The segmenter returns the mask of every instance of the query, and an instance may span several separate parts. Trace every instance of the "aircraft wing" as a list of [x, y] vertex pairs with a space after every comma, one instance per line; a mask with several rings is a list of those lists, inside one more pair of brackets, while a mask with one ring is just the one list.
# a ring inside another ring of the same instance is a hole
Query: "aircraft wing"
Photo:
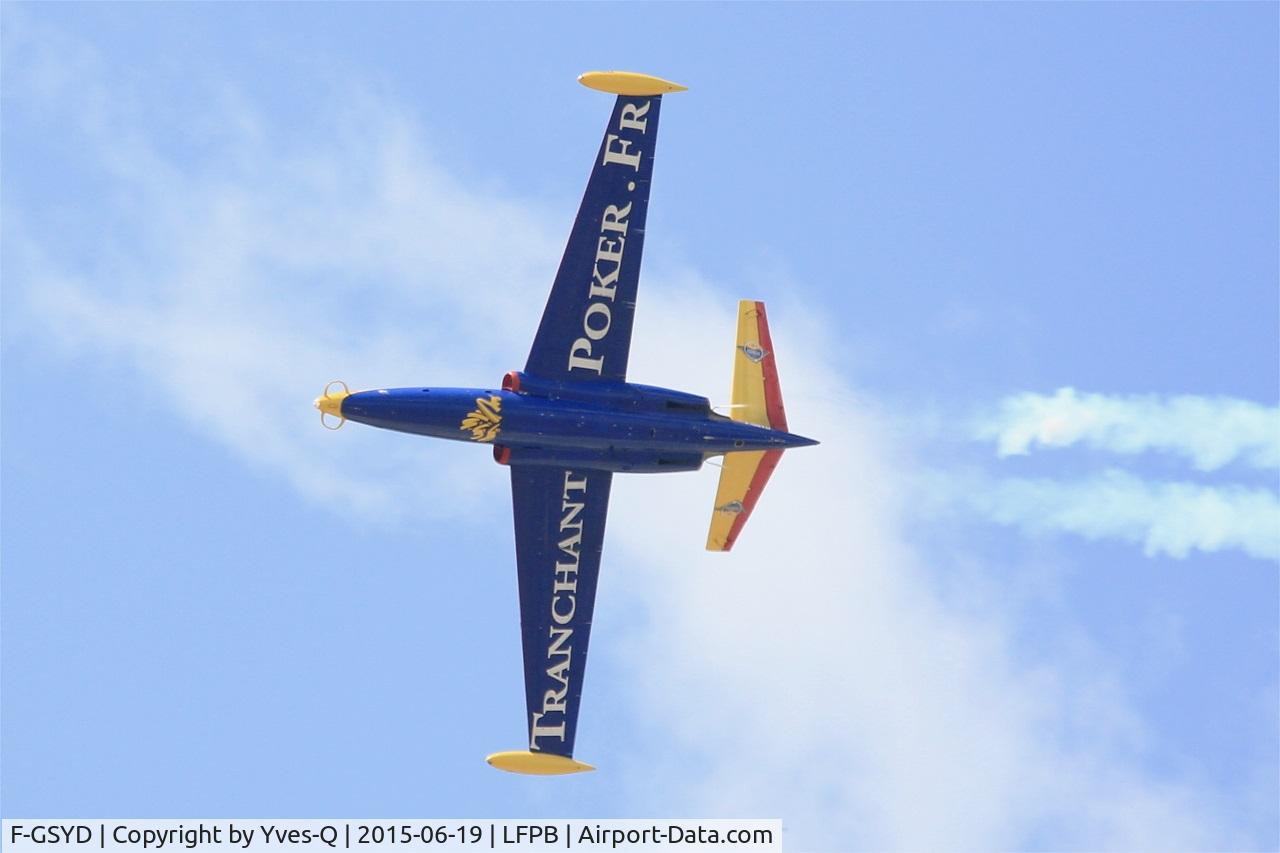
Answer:
[[550, 380], [625, 380], [652, 174], [661, 95], [621, 95], [617, 98], [524, 371]]
[[497, 753], [487, 759], [496, 767], [517, 772], [552, 774], [594, 769], [572, 759], [612, 475], [606, 471], [523, 465], [510, 467], [511, 472], [529, 739], [529, 751]]

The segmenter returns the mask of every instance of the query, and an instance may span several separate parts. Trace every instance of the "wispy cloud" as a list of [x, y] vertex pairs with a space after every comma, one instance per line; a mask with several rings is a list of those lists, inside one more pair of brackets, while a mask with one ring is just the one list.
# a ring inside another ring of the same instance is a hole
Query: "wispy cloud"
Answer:
[[1280, 408], [1234, 398], [1201, 396], [1113, 395], [1082, 393], [1066, 386], [1051, 396], [1026, 392], [1001, 400], [994, 414], [982, 419], [975, 430], [978, 438], [995, 441], [1000, 457], [1025, 454], [1035, 447], [1062, 448], [1078, 444], [1118, 454], [1162, 452], [1186, 457], [1198, 470], [1211, 471], [1236, 462], [1260, 468], [1280, 468]]
[[[132, 99], [109, 89], [84, 45], [68, 44], [56, 33], [25, 41], [18, 26], [6, 71], [6, 92], [48, 106], [53, 119], [84, 140], [92, 160], [85, 165], [102, 189], [95, 215], [112, 237], [88, 248], [88, 265], [67, 265], [65, 246], [38, 239], [20, 208], [5, 207], [6, 283], [17, 296], [8, 322], [18, 339], [37, 328], [44, 342], [69, 353], [106, 354], [132, 365], [145, 377], [136, 393], [162, 396], [191, 428], [229, 447], [256, 466], [280, 471], [304, 495], [373, 521], [442, 513], [420, 488], [423, 459], [457, 482], [460, 507], [476, 500], [482, 479], [460, 474], [488, 460], [417, 447], [363, 429], [324, 433], [309, 402], [329, 379], [342, 378], [354, 388], [415, 384], [431, 377], [454, 376], [459, 385], [494, 385], [513, 364], [507, 341], [526, 335], [527, 318], [539, 311], [562, 239], [542, 226], [538, 211], [475, 188], [461, 186], [427, 157], [404, 113], [359, 90], [331, 99], [323, 144], [289, 143], [238, 94], [213, 102], [204, 118], [226, 135], [213, 160], [183, 163], [167, 156], [141, 128], [145, 121]], [[36, 42], [77, 58], [71, 66], [53, 61]], [[502, 282], [503, 299], [493, 298], [492, 282]], [[503, 252], [492, 251], [494, 233], [501, 234]], [[468, 353], [461, 366], [447, 354]], [[85, 222], [84, 234], [103, 233]]]
[[[848, 402], [854, 390], [831, 385], [841, 373], [797, 332], [826, 329], [826, 320], [792, 306], [775, 314], [775, 340], [794, 424], [825, 441], [821, 447], [787, 455], [737, 551], [729, 557], [701, 552], [715, 477], [619, 478], [610, 530], [610, 574], [623, 596], [602, 601], [601, 624], [611, 608], [648, 613], [653, 623], [627, 647], [628, 699], [641, 728], [617, 734], [636, 793], [619, 811], [645, 804], [649, 813], [781, 814], [800, 849], [899, 848], [1206, 848], [1237, 844], [1198, 789], [1153, 778], [1140, 761], [1141, 728], [1122, 693], [1101, 676], [1106, 660], [1024, 659], [999, 609], [974, 616], [947, 608], [907, 538], [889, 431]], [[92, 87], [71, 80], [50, 99], [69, 114], [97, 117], [78, 129], [78, 147], [129, 202], [118, 209], [126, 242], [96, 246], [85, 263], [69, 268], [39, 231], [14, 239], [18, 212], [5, 209], [6, 249], [20, 254], [5, 285], [26, 294], [28, 319], [61, 345], [130, 364], [143, 382], [158, 385], [172, 410], [246, 461], [291, 481], [301, 494], [344, 510], [464, 513], [466, 501], [426, 504], [419, 485], [426, 476], [469, 482], [440, 468], [455, 455], [380, 439], [374, 430], [321, 433], [302, 390], [337, 375], [359, 384], [498, 374], [510, 365], [511, 340], [527, 341], [563, 238], [544, 232], [542, 211], [460, 186], [435, 164], [395, 106], [370, 101], [331, 116], [332, 134], [303, 151], [280, 145], [253, 109], [239, 106], [225, 118], [235, 158], [213, 169], [168, 161]], [[637, 379], [713, 392], [727, 387], [735, 294], [690, 272], [645, 282], [632, 365]], [[505, 234], [501, 259], [490, 250], [495, 229]], [[466, 364], [451, 363], [434, 352], [467, 352]], [[656, 517], [671, 526], [661, 541], [651, 533]], [[502, 300], [476, 282], [503, 281]]]
[[[1132, 713], [1104, 655], [1084, 654], [1033, 663], [1021, 658], [1001, 608], [962, 613], [945, 605], [908, 534], [904, 472], [888, 462], [896, 456], [891, 430], [844, 393], [832, 393], [833, 368], [791, 331], [791, 316], [776, 311], [774, 337], [793, 425], [825, 440], [820, 448], [786, 454], [737, 550], [730, 555], [698, 553], [712, 501], [709, 488], [674, 488], [660, 479], [622, 481], [616, 488], [612, 539], [630, 559], [616, 578], [649, 617], [629, 643], [634, 705], [643, 725], [632, 759], [637, 779], [652, 780], [655, 762], [677, 760], [662, 796], [637, 783], [638, 802], [666, 804], [672, 794], [688, 808], [713, 813], [781, 813], [796, 849], [1021, 849], [1041, 843], [1059, 849], [1170, 849], [1230, 846], [1229, 834], [1193, 787], [1156, 781], [1139, 769], [1146, 727]], [[663, 341], [695, 341], [658, 354], [654, 340], [639, 342], [641, 362], [659, 380], [710, 383], [716, 366], [733, 327], [717, 290], [661, 292]], [[656, 544], [651, 525], [659, 517], [668, 533]], [[670, 753], [654, 744], [679, 744]]]
[[963, 499], [992, 520], [1038, 533], [1063, 532], [1076, 534], [1092, 540], [1113, 539], [1139, 544], [1148, 556], [1164, 555], [1181, 558], [1195, 551], [1211, 552], [1236, 548], [1257, 558], [1280, 559], [1280, 500], [1269, 490], [1236, 486], [1207, 486], [1184, 482], [1150, 482], [1114, 468], [1094, 477], [1070, 481], [1020, 478], [993, 479], [966, 486]]

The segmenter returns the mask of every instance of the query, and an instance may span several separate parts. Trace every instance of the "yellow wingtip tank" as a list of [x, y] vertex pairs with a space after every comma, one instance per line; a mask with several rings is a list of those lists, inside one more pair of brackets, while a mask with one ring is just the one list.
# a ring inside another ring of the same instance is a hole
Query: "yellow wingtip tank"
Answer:
[[657, 96], [675, 92], [686, 91], [687, 87], [661, 78], [636, 72], [622, 71], [590, 71], [579, 75], [578, 81], [589, 88], [618, 95], [635, 96]]
[[565, 756], [527, 751], [504, 751], [487, 756], [486, 761], [492, 766], [509, 772], [533, 775], [562, 775], [595, 770], [595, 767]]

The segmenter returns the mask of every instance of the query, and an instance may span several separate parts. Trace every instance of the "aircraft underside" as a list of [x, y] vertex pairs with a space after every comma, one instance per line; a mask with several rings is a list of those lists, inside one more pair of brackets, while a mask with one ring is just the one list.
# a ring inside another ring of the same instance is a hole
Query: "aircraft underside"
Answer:
[[[586, 467], [595, 462], [604, 470], [648, 470], [627, 466], [680, 457], [681, 470], [697, 469], [706, 456], [746, 450], [775, 450], [814, 444], [811, 440], [786, 432], [729, 419], [708, 410], [671, 412], [641, 408], [635, 399], [612, 397], [601, 403], [536, 396], [522, 391], [448, 388], [404, 388], [367, 391], [349, 395], [341, 402], [341, 417], [381, 428], [453, 440], [490, 444], [510, 451], [506, 456], [495, 454], [498, 461], [508, 464], [545, 464], [557, 460]], [[653, 470], [673, 470], [669, 465], [659, 465]]]
[[351, 392], [341, 383], [331, 383], [315, 401], [323, 422], [336, 428], [347, 419], [390, 430], [491, 446], [496, 461], [510, 468], [526, 696], [527, 748], [488, 755], [491, 766], [518, 773], [562, 774], [594, 769], [573, 758], [581, 695], [612, 477], [615, 472], [696, 471], [709, 456], [724, 455], [706, 547], [721, 552], [730, 551], [785, 449], [817, 443], [788, 431], [764, 304], [754, 300], [739, 301], [730, 416], [713, 413], [706, 397], [627, 382], [627, 368], [662, 96], [685, 88], [652, 76], [628, 72], [589, 72], [578, 79], [585, 85], [617, 96], [524, 370], [507, 374], [500, 390], [468, 388], [404, 388]]

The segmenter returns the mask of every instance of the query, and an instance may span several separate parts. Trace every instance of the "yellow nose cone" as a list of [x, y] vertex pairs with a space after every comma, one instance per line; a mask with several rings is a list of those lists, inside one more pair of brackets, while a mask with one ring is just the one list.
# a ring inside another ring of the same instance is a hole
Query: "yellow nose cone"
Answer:
[[342, 411], [342, 403], [351, 393], [345, 383], [338, 381], [333, 381], [327, 385], [322, 395], [314, 399], [313, 404], [323, 415], [329, 415], [339, 418], [343, 418]]
[[342, 417], [341, 408], [342, 402], [348, 394], [343, 393], [332, 395], [323, 395], [318, 397], [313, 401], [313, 405], [324, 414], [331, 415], [337, 417]]

